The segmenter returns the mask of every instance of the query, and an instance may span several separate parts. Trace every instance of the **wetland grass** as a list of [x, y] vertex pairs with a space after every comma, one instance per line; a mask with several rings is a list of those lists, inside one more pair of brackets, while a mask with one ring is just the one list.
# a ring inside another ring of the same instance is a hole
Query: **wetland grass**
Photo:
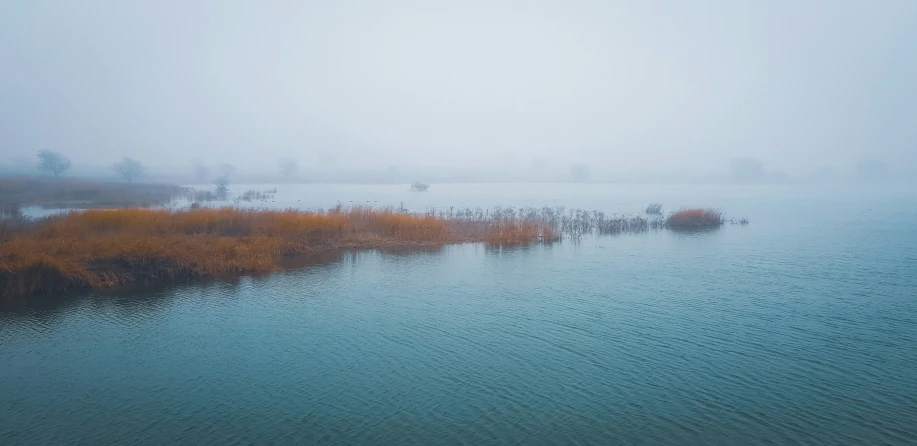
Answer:
[[6, 298], [65, 291], [111, 288], [124, 285], [177, 279], [264, 274], [279, 269], [283, 258], [337, 248], [373, 248], [385, 246], [421, 244], [433, 245], [471, 241], [511, 245], [548, 241], [552, 232], [536, 222], [504, 221], [491, 225], [445, 219], [438, 216], [398, 213], [390, 209], [338, 208], [325, 211], [311, 212], [289, 211], [256, 211], [227, 208], [180, 211], [139, 209], [93, 210], [39, 220], [20, 227], [3, 227], [0, 242], [0, 293]]
[[247, 210], [236, 208], [200, 208], [196, 202], [189, 210], [118, 209], [82, 211], [38, 220], [6, 220], [0, 227], [0, 297], [8, 298], [67, 291], [113, 288], [125, 285], [200, 278], [215, 278], [265, 274], [281, 269], [285, 259], [342, 248], [372, 248], [478, 242], [493, 246], [514, 246], [554, 242], [564, 238], [577, 239], [589, 233], [608, 234], [633, 233], [662, 229], [695, 229], [719, 227], [725, 221], [721, 212], [713, 209], [683, 209], [672, 214], [668, 218], [608, 215], [602, 212], [558, 207], [444, 209], [413, 213], [403, 208], [336, 207], [326, 210]]
[[715, 209], [681, 209], [668, 217], [666, 221], [667, 228], [675, 229], [701, 229], [718, 227], [723, 225], [725, 221], [722, 212]]

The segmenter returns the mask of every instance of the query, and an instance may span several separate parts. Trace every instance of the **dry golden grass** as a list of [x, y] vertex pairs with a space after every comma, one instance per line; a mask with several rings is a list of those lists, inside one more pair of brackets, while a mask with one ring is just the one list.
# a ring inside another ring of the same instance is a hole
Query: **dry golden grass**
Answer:
[[535, 222], [527, 221], [504, 221], [494, 225], [489, 228], [484, 239], [489, 245], [516, 246], [530, 244], [534, 241], [552, 242], [560, 239], [560, 236], [549, 226]]
[[668, 227], [676, 229], [708, 228], [721, 226], [725, 221], [720, 211], [713, 209], [681, 209], [668, 217], [666, 223]]
[[282, 257], [341, 247], [371, 247], [400, 244], [439, 244], [469, 241], [481, 241], [498, 245], [517, 245], [558, 239], [553, 231], [543, 224], [523, 221], [502, 221], [498, 223], [469, 223], [430, 216], [409, 215], [390, 211], [355, 208], [347, 210], [338, 208], [325, 213], [307, 213], [292, 211], [252, 211], [233, 209], [210, 209], [181, 212], [142, 209], [94, 210], [49, 219], [16, 231], [7, 231], [0, 241], [0, 293], [7, 297], [75, 290], [110, 288], [133, 283], [143, 283], [182, 278], [219, 277], [266, 273], [279, 269]]

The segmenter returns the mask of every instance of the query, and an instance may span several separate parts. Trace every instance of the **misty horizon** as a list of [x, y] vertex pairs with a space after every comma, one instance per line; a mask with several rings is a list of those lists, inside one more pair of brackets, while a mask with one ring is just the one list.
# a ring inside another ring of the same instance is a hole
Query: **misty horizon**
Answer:
[[[151, 176], [188, 177], [197, 165], [233, 164], [241, 177], [267, 177], [277, 172], [279, 159], [295, 160], [298, 179], [346, 178], [376, 172], [402, 177], [613, 181], [667, 179], [778, 182], [790, 179], [839, 179], [883, 176], [907, 178], [917, 170], [917, 2], [889, 1], [879, 6], [865, 2], [714, 2], [703, 4], [616, 2], [530, 3], [467, 3], [446, 7], [406, 2], [357, 2], [343, 6], [279, 1], [271, 5], [161, 2], [142, 6], [99, 0], [91, 3], [23, 2], [7, 5], [0, 19], [0, 85], [0, 142], [5, 148], [0, 163], [19, 173], [34, 163], [38, 150], [60, 151], [73, 161], [73, 174], [99, 172], [126, 156], [144, 162]], [[588, 167], [585, 178], [573, 178], [578, 165]]]

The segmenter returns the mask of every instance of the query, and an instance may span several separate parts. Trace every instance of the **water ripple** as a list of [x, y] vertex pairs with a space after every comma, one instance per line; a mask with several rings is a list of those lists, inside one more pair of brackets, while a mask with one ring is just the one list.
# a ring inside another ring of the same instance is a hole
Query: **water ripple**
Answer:
[[821, 226], [753, 225], [697, 235], [654, 233], [496, 252], [475, 244], [410, 255], [367, 253], [341, 255], [323, 263], [268, 277], [53, 299], [32, 306], [0, 307], [0, 444], [128, 443], [163, 444], [222, 443], [384, 444], [917, 444], [917, 299], [917, 233], [886, 227], [892, 239], [877, 238], [881, 228], [857, 227], [854, 219]]

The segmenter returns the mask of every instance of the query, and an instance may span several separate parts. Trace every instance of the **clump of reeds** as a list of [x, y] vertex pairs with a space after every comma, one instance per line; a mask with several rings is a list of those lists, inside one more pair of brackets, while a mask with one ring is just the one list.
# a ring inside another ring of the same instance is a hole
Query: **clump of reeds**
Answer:
[[725, 221], [721, 211], [709, 209], [682, 209], [672, 214], [666, 220], [666, 226], [675, 229], [694, 229], [720, 227]]
[[249, 202], [257, 200], [258, 201], [264, 201], [269, 199], [273, 199], [277, 189], [259, 191], [259, 190], [252, 189], [244, 192], [235, 199], [236, 202], [243, 201]]
[[596, 232], [600, 234], [615, 234], [627, 232], [632, 233], [656, 229], [661, 229], [665, 227], [665, 219], [611, 215], [598, 211], [589, 211], [581, 209], [568, 209], [560, 207], [499, 208], [488, 209], [474, 208], [458, 209], [450, 208], [437, 214], [446, 219], [480, 224], [490, 222], [497, 222], [518, 220], [528, 222], [534, 222], [544, 227], [550, 228], [555, 237], [566, 237], [575, 239], [587, 234]]
[[646, 208], [645, 213], [647, 214], [656, 215], [660, 215], [662, 212], [662, 204], [658, 203], [650, 203]]
[[520, 221], [510, 221], [499, 223], [490, 228], [487, 232], [485, 240], [489, 245], [496, 246], [514, 246], [530, 244], [534, 241], [545, 242], [551, 242], [560, 239], [559, 235], [553, 231], [551, 227], [538, 224], [534, 222]]
[[0, 203], [0, 222], [9, 221], [18, 221], [24, 219], [25, 217], [19, 204], [17, 203], [8, 203], [6, 204]]
[[650, 219], [638, 216], [628, 218], [625, 217], [609, 219], [598, 222], [597, 229], [600, 234], [634, 233], [665, 228], [665, 220], [660, 218]]

